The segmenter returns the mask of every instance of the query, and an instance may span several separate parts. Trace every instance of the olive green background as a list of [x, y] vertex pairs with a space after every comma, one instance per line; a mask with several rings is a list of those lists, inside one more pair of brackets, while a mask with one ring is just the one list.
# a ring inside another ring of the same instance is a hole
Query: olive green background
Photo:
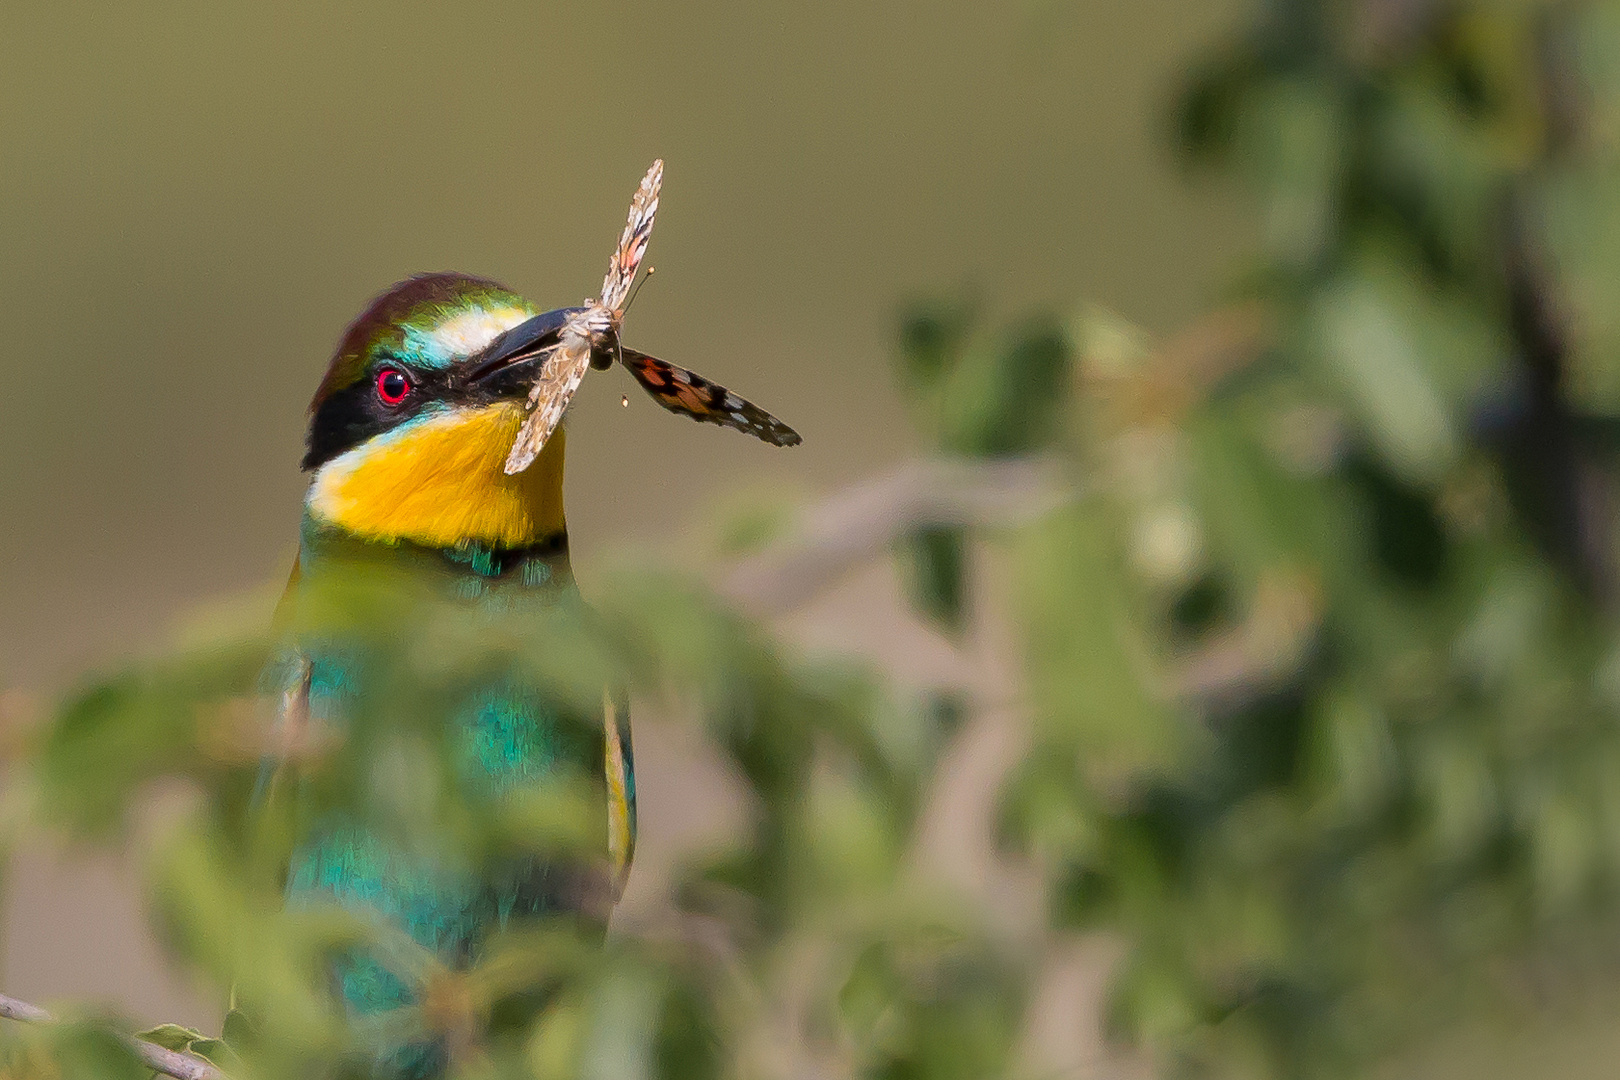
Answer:
[[585, 565], [613, 544], [688, 536], [723, 492], [816, 490], [874, 471], [907, 452], [909, 437], [890, 378], [889, 343], [899, 302], [937, 289], [974, 288], [993, 312], [1094, 299], [1152, 328], [1169, 329], [1194, 313], [1232, 271], [1248, 232], [1231, 199], [1177, 175], [1166, 116], [1181, 64], [1219, 41], [1244, 8], [1230, 0], [913, 4], [871, 0], [786, 4], [701, 0], [683, 3], [182, 3], [154, 5], [0, 3], [0, 686], [48, 687], [154, 636], [195, 601], [285, 575], [304, 482], [297, 469], [306, 402], [344, 325], [377, 291], [410, 272], [453, 268], [500, 278], [546, 307], [576, 303], [596, 289], [633, 188], [653, 157], [667, 159], [665, 194], [649, 260], [659, 271], [630, 316], [629, 341], [733, 386], [798, 427], [806, 444], [788, 452], [664, 414], [618, 371], [590, 378], [571, 417], [568, 505], [577, 560]]

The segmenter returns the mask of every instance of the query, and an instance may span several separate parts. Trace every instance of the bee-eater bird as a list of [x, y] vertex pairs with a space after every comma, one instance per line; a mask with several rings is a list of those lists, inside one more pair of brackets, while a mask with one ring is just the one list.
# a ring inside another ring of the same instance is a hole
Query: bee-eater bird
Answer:
[[[303, 466], [311, 472], [297, 564], [283, 604], [284, 621], [330, 577], [361, 565], [387, 568], [453, 604], [504, 616], [568, 601], [574, 596], [563, 502], [564, 428], [552, 434], [529, 469], [509, 475], [503, 467], [526, 416], [525, 402], [545, 350], [534, 348], [564, 325], [568, 312], [538, 313], [527, 301], [489, 280], [443, 272], [408, 279], [375, 300], [349, 327], [314, 398]], [[566, 768], [600, 777], [607, 797], [603, 863], [594, 874], [548, 864], [517, 867], [497, 880], [474, 880], [341, 816], [319, 823], [294, 854], [286, 887], [289, 905], [331, 901], [395, 925], [453, 969], [475, 961], [483, 938], [513, 918], [564, 912], [603, 920], [628, 868], [635, 834], [635, 789], [627, 711], [621, 697], [607, 693], [593, 725], [560, 715], [544, 687], [499, 674], [436, 707], [466, 799], [491, 798]], [[398, 659], [377, 654], [392, 646], [385, 637], [364, 644], [307, 632], [286, 642], [267, 674], [268, 686], [309, 718], [339, 730]], [[415, 991], [379, 961], [352, 955], [337, 964], [334, 977], [350, 1014], [369, 1015], [417, 1003]], [[377, 1076], [437, 1076], [446, 1066], [444, 1042], [427, 1040], [398, 1048], [371, 1066]]]
[[[288, 637], [266, 675], [267, 688], [281, 697], [283, 729], [316, 723], [339, 730], [379, 701], [397, 701], [411, 646], [406, 634], [354, 635], [301, 616], [337, 577], [382, 569], [406, 590], [496, 619], [544, 611], [575, 600], [563, 506], [564, 414], [587, 369], [621, 363], [654, 399], [671, 411], [745, 432], [777, 446], [795, 445], [800, 436], [767, 412], [696, 373], [622, 346], [618, 334], [656, 213], [663, 166], [655, 161], [638, 189], [598, 300], [543, 314], [500, 284], [460, 274], [430, 274], [403, 281], [374, 301], [346, 332], [313, 401], [303, 468], [311, 472], [297, 565], [281, 609]], [[286, 888], [289, 905], [330, 901], [390, 924], [450, 970], [473, 964], [490, 934], [518, 918], [571, 914], [602, 925], [628, 870], [635, 837], [635, 785], [627, 707], [623, 695], [604, 689], [600, 716], [574, 717], [517, 665], [496, 666], [445, 692], [424, 693], [408, 707], [444, 736], [459, 799], [486, 803], [546, 779], [598, 778], [606, 819], [598, 858], [519, 856], [478, 871], [397, 828], [384, 831], [337, 811], [320, 816], [293, 855]], [[425, 1003], [425, 993], [375, 956], [352, 951], [334, 964], [336, 987], [352, 1015], [375, 1015]], [[424, 1030], [379, 1052], [367, 1069], [374, 1076], [431, 1078], [444, 1072], [456, 1039]]]
[[[544, 312], [493, 281], [449, 272], [406, 279], [375, 300], [347, 329], [313, 400], [303, 467], [310, 473], [297, 562], [280, 610], [287, 637], [265, 675], [265, 688], [283, 700], [282, 717], [341, 731], [366, 705], [400, 689], [378, 684], [398, 671], [412, 644], [397, 635], [347, 639], [299, 616], [336, 577], [379, 569], [431, 597], [496, 620], [575, 602], [562, 494], [566, 427], [530, 440], [534, 420], [552, 406], [552, 424], [566, 408], [544, 397], [559, 357], [574, 364], [579, 343], [568, 335], [603, 305]], [[417, 704], [447, 737], [460, 798], [490, 800], [552, 776], [595, 776], [605, 799], [601, 857], [579, 865], [532, 859], [481, 876], [447, 868], [435, 854], [338, 813], [319, 820], [295, 850], [285, 887], [289, 906], [331, 901], [401, 929], [451, 970], [477, 962], [482, 942], [514, 919], [569, 914], [603, 925], [628, 871], [636, 830], [636, 795], [627, 703], [622, 693], [604, 691], [599, 716], [566, 716], [546, 690], [513, 668]], [[799, 435], [760, 408], [694, 373], [618, 344], [617, 308], [608, 331], [585, 338], [590, 367], [620, 363], [668, 410], [749, 433], [773, 445], [795, 445]], [[335, 988], [353, 1016], [372, 1016], [422, 1003], [420, 992], [374, 956], [350, 953], [334, 966]], [[448, 1039], [428, 1036], [392, 1044], [367, 1066], [370, 1076], [412, 1078], [440, 1076], [448, 1065]], [[273, 789], [283, 767], [269, 764], [260, 789]]]

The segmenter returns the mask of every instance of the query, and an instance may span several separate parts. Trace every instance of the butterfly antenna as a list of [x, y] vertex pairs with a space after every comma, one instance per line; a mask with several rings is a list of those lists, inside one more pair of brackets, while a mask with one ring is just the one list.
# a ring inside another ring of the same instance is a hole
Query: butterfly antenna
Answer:
[[628, 298], [625, 303], [623, 314], [627, 314], [636, 297], [639, 293], [642, 287], [652, 276], [655, 272], [655, 267], [649, 265], [645, 272], [634, 285]]

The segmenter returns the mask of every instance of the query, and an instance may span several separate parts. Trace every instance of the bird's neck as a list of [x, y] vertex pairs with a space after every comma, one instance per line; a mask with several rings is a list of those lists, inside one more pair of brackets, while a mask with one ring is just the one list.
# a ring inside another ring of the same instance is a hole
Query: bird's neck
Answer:
[[365, 539], [306, 513], [290, 595], [311, 586], [350, 579], [430, 602], [437, 600], [502, 602], [522, 596], [556, 597], [573, 593], [575, 587], [569, 560], [566, 532], [559, 531], [534, 544], [511, 547], [469, 541], [447, 547], [426, 546], [409, 541], [382, 542]]
[[566, 544], [563, 486], [565, 434], [559, 427], [530, 468], [514, 476], [505, 474], [503, 464], [526, 414], [519, 403], [475, 408], [455, 408], [421, 416], [324, 464], [313, 478], [306, 500], [306, 516], [313, 522], [370, 543], [410, 545], [447, 551], [474, 549], [513, 551]]

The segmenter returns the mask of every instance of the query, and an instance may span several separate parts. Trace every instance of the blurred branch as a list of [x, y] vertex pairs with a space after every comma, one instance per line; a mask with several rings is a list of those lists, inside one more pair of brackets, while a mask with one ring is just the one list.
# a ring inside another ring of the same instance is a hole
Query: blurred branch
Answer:
[[1320, 583], [1308, 574], [1282, 571], [1269, 574], [1260, 581], [1251, 611], [1242, 623], [1182, 658], [1171, 672], [1170, 689], [1180, 697], [1220, 712], [1229, 711], [1268, 691], [1296, 671], [1316, 636], [1324, 614], [1325, 600]]
[[1133, 425], [1181, 420], [1189, 410], [1208, 396], [1224, 380], [1252, 364], [1276, 342], [1276, 317], [1270, 305], [1260, 301], [1247, 301], [1216, 310], [1194, 321], [1153, 350], [1142, 366], [1111, 372], [1106, 365], [1089, 365], [1088, 391], [1112, 405], [1117, 422]]
[[1273, 343], [1276, 334], [1275, 315], [1270, 304], [1260, 301], [1247, 301], [1218, 309], [1203, 316], [1167, 340], [1159, 350], [1152, 369], [1162, 378], [1181, 382], [1200, 393], [1206, 393], [1222, 380], [1252, 363]]
[[720, 591], [758, 616], [780, 615], [803, 603], [849, 567], [880, 552], [905, 535], [921, 527], [1014, 524], [1050, 511], [1066, 499], [1066, 485], [1054, 462], [1043, 457], [996, 460], [929, 459], [907, 462], [890, 472], [841, 491], [806, 511], [796, 538], [741, 561], [720, 582]]
[[[930, 526], [1015, 525], [1047, 513], [1075, 493], [1054, 459], [1037, 456], [995, 459], [930, 458], [903, 463], [890, 472], [838, 492], [804, 512], [796, 537], [736, 563], [720, 582], [720, 591], [758, 616], [779, 615], [795, 609], [852, 566], [879, 553], [913, 531]], [[1270, 342], [1274, 330], [1271, 310], [1260, 302], [1248, 302], [1227, 307], [1202, 319], [1163, 345], [1147, 374], [1136, 380], [1125, 406], [1129, 414], [1177, 415], [1223, 378], [1254, 360]]]
[[[120, 1037], [143, 1064], [161, 1074], [180, 1080], [228, 1080], [227, 1075], [205, 1059], [179, 1051], [169, 1050], [131, 1035], [120, 1033]], [[0, 1017], [30, 1023], [52, 1023], [56, 1020], [48, 1011], [24, 1001], [0, 994]]]
[[6, 761], [17, 755], [26, 744], [27, 737], [38, 722], [40, 711], [38, 704], [31, 696], [18, 689], [0, 690], [0, 762]]

